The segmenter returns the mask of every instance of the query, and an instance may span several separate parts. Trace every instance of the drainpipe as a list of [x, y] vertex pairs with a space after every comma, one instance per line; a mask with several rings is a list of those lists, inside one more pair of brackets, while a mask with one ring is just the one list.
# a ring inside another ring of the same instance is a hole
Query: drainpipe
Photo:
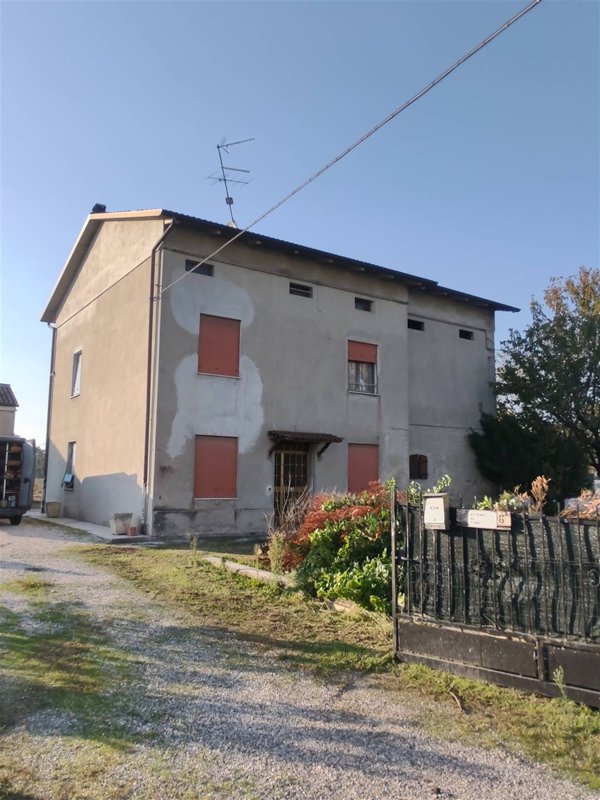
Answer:
[[57, 332], [56, 327], [50, 323], [47, 323], [52, 330], [52, 339], [50, 365], [49, 378], [48, 403], [47, 408], [47, 426], [44, 471], [44, 482], [41, 506], [41, 511], [45, 513], [45, 507], [47, 487], [47, 481], [49, 457], [50, 439], [50, 431], [52, 411], [53, 389], [55, 370], [56, 336]]
[[158, 299], [155, 294], [156, 255], [176, 222], [171, 221], [160, 238], [153, 247], [151, 253], [150, 286], [148, 317], [147, 373], [146, 378], [146, 410], [144, 444], [143, 487], [143, 505], [141, 525], [141, 533], [145, 533], [147, 524], [149, 455], [150, 447], [150, 437], [152, 378], [153, 339], [154, 321], [154, 302]]

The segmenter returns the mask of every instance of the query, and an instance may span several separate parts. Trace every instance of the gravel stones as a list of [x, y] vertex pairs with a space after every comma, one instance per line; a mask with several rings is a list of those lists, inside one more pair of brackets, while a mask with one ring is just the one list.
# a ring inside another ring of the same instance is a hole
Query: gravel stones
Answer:
[[0, 527], [0, 581], [15, 580], [31, 573], [31, 567], [44, 569], [44, 579], [56, 584], [58, 597], [80, 603], [109, 636], [112, 646], [126, 654], [131, 666], [124, 684], [114, 689], [127, 700], [116, 707], [114, 724], [127, 733], [127, 745], [120, 750], [107, 740], [77, 734], [77, 719], [49, 708], [29, 714], [2, 736], [3, 759], [17, 758], [28, 764], [28, 773], [20, 776], [18, 788], [49, 800], [61, 797], [160, 800], [197, 798], [339, 800], [428, 800], [432, 798], [570, 800], [597, 796], [541, 767], [499, 750], [487, 750], [431, 737], [418, 728], [415, 705], [378, 687], [360, 675], [344, 686], [320, 681], [223, 632], [214, 634], [196, 624], [193, 616], [150, 599], [122, 579], [63, 553], [77, 539], [56, 529], [27, 524], [26, 518], [18, 530]]

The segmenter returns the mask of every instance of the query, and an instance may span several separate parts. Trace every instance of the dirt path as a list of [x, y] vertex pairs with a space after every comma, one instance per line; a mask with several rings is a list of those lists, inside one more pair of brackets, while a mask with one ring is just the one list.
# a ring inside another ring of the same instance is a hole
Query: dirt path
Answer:
[[[81, 798], [160, 800], [201, 798], [372, 799], [462, 798], [576, 799], [597, 796], [513, 755], [438, 740], [423, 733], [416, 722], [418, 709], [360, 679], [343, 690], [269, 660], [268, 655], [227, 635], [198, 627], [191, 616], [154, 602], [124, 581], [65, 552], [77, 539], [71, 535], [25, 522], [18, 528], [0, 527], [0, 600], [24, 630], [60, 624], [51, 607], [76, 609], [80, 632], [97, 626], [105, 636], [106, 666], [94, 724], [89, 721], [90, 686], [82, 682], [80, 705], [51, 705], [26, 712], [26, 693], [21, 694], [22, 711], [0, 739], [0, 772], [4, 768], [4, 792], [10, 797], [34, 800], [74, 800]], [[44, 615], [27, 594], [3, 590], [2, 583], [35, 576], [51, 584], [44, 596]]]

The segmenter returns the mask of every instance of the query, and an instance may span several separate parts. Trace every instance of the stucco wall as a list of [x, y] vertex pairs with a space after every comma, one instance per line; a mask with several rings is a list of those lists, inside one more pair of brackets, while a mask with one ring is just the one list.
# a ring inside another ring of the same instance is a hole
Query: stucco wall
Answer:
[[[269, 454], [268, 430], [291, 430], [336, 434], [345, 440], [329, 447], [321, 458], [312, 457], [312, 484], [314, 489], [347, 489], [347, 447], [349, 442], [378, 443], [380, 450], [380, 475], [408, 479], [408, 400], [406, 376], [406, 289], [393, 285], [383, 294], [382, 282], [363, 275], [354, 275], [326, 266], [242, 246], [227, 251], [227, 261], [214, 260], [214, 276], [189, 275], [164, 295], [161, 312], [161, 341], [154, 502], [160, 532], [173, 532], [178, 526], [199, 527], [204, 531], [254, 531], [264, 528], [264, 515], [273, 510], [273, 458]], [[239, 436], [238, 500], [193, 500], [194, 438], [196, 434]], [[240, 378], [197, 375], [198, 323], [201, 312], [242, 319]], [[379, 344], [378, 396], [347, 393], [347, 342], [350, 338]], [[185, 258], [205, 256], [212, 243], [193, 235], [179, 233], [169, 239], [169, 250], [164, 253], [165, 284], [184, 272]], [[289, 278], [313, 285], [313, 298], [289, 295]], [[373, 312], [355, 310], [354, 301], [356, 295], [374, 300]], [[165, 525], [167, 508], [170, 521]], [[333, 286], [343, 283], [345, 290]]]
[[[421, 293], [411, 293], [408, 314], [410, 318], [424, 322], [424, 330], [408, 330], [409, 393], [410, 397], [410, 452], [428, 456], [429, 479], [420, 483], [429, 487], [444, 474], [450, 474], [453, 480], [452, 493], [456, 498], [460, 494], [467, 500], [489, 488], [479, 474], [467, 437], [470, 430], [479, 428], [481, 412], [493, 413], [495, 408], [494, 390], [494, 315], [490, 309]], [[473, 332], [472, 340], [459, 338], [460, 328]]]
[[[299, 253], [285, 254], [241, 240], [214, 260], [214, 277], [191, 274], [165, 293], [156, 310], [158, 351], [155, 355], [157, 375], [152, 394], [150, 507], [155, 536], [179, 535], [195, 529], [207, 534], [260, 532], [273, 506], [273, 461], [269, 429], [335, 434], [344, 438], [317, 458], [318, 447], [311, 446], [311, 488], [346, 490], [348, 443], [379, 444], [381, 478], [395, 477], [402, 486], [409, 481], [409, 453], [428, 455], [431, 485], [444, 471], [453, 475], [455, 491], [466, 496], [482, 487], [466, 437], [469, 430], [478, 425], [481, 410], [493, 411], [493, 313], [482, 307], [433, 296], [366, 273], [360, 265], [336, 267], [335, 259], [312, 260]], [[104, 221], [57, 316], [57, 341], [47, 499], [63, 501], [67, 515], [106, 524], [112, 513], [130, 511], [139, 519], [143, 505], [142, 488], [150, 251], [164, 230], [162, 220]], [[194, 441], [197, 434], [239, 437], [238, 496], [235, 500], [194, 500]], [[236, 378], [197, 375], [199, 317], [202, 312], [241, 320], [240, 376]], [[185, 258], [204, 258], [222, 241], [218, 237], [176, 227], [157, 263], [163, 287], [184, 273]], [[347, 392], [347, 341], [351, 339], [378, 344], [378, 393], [374, 396]], [[74, 491], [61, 487], [69, 441], [77, 442]], [[71, 398], [73, 353], [82, 348], [81, 395]], [[312, 285], [313, 298], [289, 295], [289, 280]], [[372, 313], [355, 309], [356, 296], [373, 300]], [[408, 330], [407, 316], [425, 321], [425, 331]], [[459, 327], [474, 331], [473, 341], [458, 338]]]
[[[55, 368], [46, 499], [63, 501], [65, 515], [107, 525], [111, 513], [133, 512], [138, 524], [142, 506], [142, 485], [146, 384], [146, 368], [150, 251], [164, 229], [161, 221], [105, 222], [98, 233], [58, 315]], [[70, 441], [76, 442], [75, 485], [72, 491], [61, 488]], [[71, 398], [73, 353], [82, 348], [80, 395]], [[125, 278], [125, 273], [142, 261], [142, 265]]]

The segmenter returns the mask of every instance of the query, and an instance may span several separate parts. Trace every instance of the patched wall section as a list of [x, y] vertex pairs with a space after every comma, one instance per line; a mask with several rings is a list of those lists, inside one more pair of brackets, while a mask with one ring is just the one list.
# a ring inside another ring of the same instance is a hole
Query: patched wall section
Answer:
[[[310, 482], [313, 490], [347, 489], [348, 443], [378, 444], [380, 455], [380, 475], [408, 478], [408, 400], [406, 340], [406, 289], [392, 284], [384, 298], [381, 282], [363, 275], [353, 275], [302, 259], [235, 245], [226, 251], [226, 260], [214, 260], [214, 276], [189, 274], [164, 295], [162, 302], [154, 501], [156, 535], [171, 535], [199, 528], [203, 533], [263, 532], [266, 514], [273, 512], [274, 463], [268, 430], [284, 430], [335, 434], [345, 441], [330, 446], [318, 459], [318, 446], [310, 446]], [[238, 436], [238, 498], [231, 500], [206, 500], [193, 498], [194, 464], [194, 439], [196, 435]], [[199, 316], [205, 313], [241, 320], [240, 374], [237, 378], [200, 375], [197, 370]], [[348, 392], [347, 339], [364, 340], [378, 345], [378, 392], [368, 396]], [[186, 258], [206, 256], [215, 245], [201, 236], [177, 231], [164, 254], [164, 284], [183, 274]], [[290, 279], [311, 285], [312, 297], [290, 295]], [[371, 297], [373, 312], [356, 310], [355, 296]]]

